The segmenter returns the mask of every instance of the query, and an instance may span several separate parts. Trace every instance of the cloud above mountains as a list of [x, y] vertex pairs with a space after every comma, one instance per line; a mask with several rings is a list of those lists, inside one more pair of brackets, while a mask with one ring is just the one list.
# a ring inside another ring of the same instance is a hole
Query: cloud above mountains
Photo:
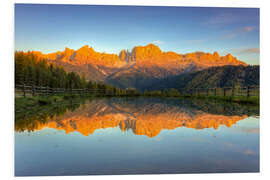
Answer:
[[246, 33], [250, 33], [251, 32], [256, 28], [252, 26], [244, 26], [244, 27], [232, 30], [233, 31], [229, 31], [221, 35], [220, 39], [223, 40], [227, 39], [231, 39]]
[[[260, 52], [260, 48], [251, 48], [241, 47], [243, 48], [238, 48], [230, 49], [229, 53], [230, 52], [234, 54], [240, 54], [244, 55], [251, 54], [259, 54]], [[224, 53], [227, 53], [227, 51], [224, 51]]]
[[260, 52], [260, 48], [248, 48], [240, 50], [240, 53], [243, 54], [259, 54]]
[[254, 27], [252, 26], [248, 26], [244, 27], [239, 31], [244, 32], [250, 32], [254, 30]]

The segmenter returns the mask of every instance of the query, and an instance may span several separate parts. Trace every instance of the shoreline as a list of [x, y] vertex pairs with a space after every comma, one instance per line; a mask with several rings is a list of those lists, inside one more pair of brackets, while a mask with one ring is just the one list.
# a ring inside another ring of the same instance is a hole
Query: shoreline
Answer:
[[80, 100], [85, 100], [93, 98], [111, 98], [115, 97], [124, 98], [128, 97], [141, 98], [173, 98], [177, 99], [177, 98], [194, 100], [192, 99], [201, 100], [213, 100], [222, 102], [233, 103], [237, 103], [243, 105], [247, 105], [260, 106], [260, 98], [258, 97], [244, 97], [240, 96], [236, 97], [230, 96], [181, 96], [160, 96], [154, 95], [156, 96], [144, 95], [114, 95], [116, 96], [110, 95], [108, 96], [104, 95], [100, 96], [94, 95], [79, 95], [75, 94], [73, 95], [62, 95], [42, 96], [20, 97], [15, 97], [15, 112], [19, 110], [32, 108], [45, 106], [48, 105], [54, 105], [65, 102], [70, 102]]

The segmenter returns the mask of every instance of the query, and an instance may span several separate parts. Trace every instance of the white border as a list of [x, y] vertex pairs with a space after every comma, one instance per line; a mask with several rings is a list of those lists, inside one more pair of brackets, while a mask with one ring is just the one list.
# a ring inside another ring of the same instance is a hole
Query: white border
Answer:
[[203, 0], [200, 1], [196, 0], [76, 0], [5, 0], [1, 2], [1, 7], [0, 5], [1, 19], [1, 57], [1, 77], [1, 112], [2, 116], [1, 120], [1, 130], [0, 163], [1, 161], [0, 173], [1, 179], [18, 179], [13, 177], [13, 169], [14, 165], [13, 160], [13, 139], [14, 135], [13, 131], [14, 119], [13, 111], [14, 105], [13, 86], [14, 70], [13, 66], [14, 40], [14, 32], [13, 11], [14, 3], [39, 3], [62, 4], [92, 4], [115, 5], [144, 5], [167, 6], [190, 6], [213, 7], [259, 7], [261, 14], [261, 28], [260, 38], [261, 36], [260, 53], [261, 79], [261, 119], [260, 123], [261, 133], [261, 173], [253, 174], [191, 174], [169, 175], [130, 175], [127, 177], [126, 175], [116, 176], [70, 176], [48, 177], [17, 178], [20, 179], [63, 179], [67, 180], [72, 179], [102, 179], [106, 178], [115, 179], [135, 179], [140, 178], [144, 179], [148, 178], [161, 179], [167, 178], [174, 179], [185, 178], [192, 179], [225, 179], [238, 179], [242, 178], [249, 179], [270, 179], [270, 160], [269, 156], [270, 150], [269, 146], [270, 142], [269, 138], [270, 126], [270, 117], [268, 111], [270, 111], [268, 104], [270, 88], [269, 89], [270, 67], [270, 59], [269, 55], [270, 45], [269, 46], [270, 41], [269, 36], [270, 32], [269, 23], [270, 13], [269, 2], [266, 0]]
[[160, 6], [193, 6], [222, 7], [226, 6], [227, 7], [260, 7], [261, 1], [259, 0], [256, 1], [252, 0], [205, 0], [201, 1], [195, 0], [57, 0], [59, 1], [53, 0], [15, 0], [15, 2], [20, 3], [25, 3], [23, 2], [32, 3], [40, 3], [61, 4], [90, 4], [111, 5], [141, 5]]

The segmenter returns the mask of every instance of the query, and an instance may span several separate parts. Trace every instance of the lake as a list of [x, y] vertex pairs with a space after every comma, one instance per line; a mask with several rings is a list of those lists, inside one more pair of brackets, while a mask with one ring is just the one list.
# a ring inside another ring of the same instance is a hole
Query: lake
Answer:
[[136, 174], [192, 173], [219, 173], [242, 172], [259, 172], [259, 111], [258, 107], [212, 101], [171, 98], [98, 98], [79, 102], [71, 102], [58, 106], [41, 108], [39, 112], [16, 112], [15, 117], [15, 176], [87, 175]]

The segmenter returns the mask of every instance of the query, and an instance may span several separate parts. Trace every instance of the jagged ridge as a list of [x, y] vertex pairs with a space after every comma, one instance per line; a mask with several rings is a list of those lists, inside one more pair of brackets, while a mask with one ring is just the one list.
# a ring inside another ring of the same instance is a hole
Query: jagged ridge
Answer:
[[81, 75], [85, 75], [86, 79], [97, 81], [105, 81], [114, 85], [117, 85], [123, 88], [130, 87], [134, 87], [139, 89], [143, 89], [146, 83], [151, 84], [156, 81], [167, 77], [174, 76], [187, 72], [196, 71], [207, 68], [212, 67], [228, 65], [238, 66], [239, 65], [247, 66], [247, 63], [241, 61], [229, 54], [225, 56], [220, 56], [217, 52], [211, 53], [198, 52], [183, 54], [179, 54], [175, 52], [164, 52], [157, 46], [153, 44], [149, 44], [145, 46], [136, 46], [131, 51], [127, 50], [122, 50], [119, 55], [96, 52], [93, 48], [86, 45], [77, 50], [67, 48], [62, 52], [59, 51], [54, 53], [44, 54], [38, 51], [33, 52], [39, 57], [48, 59], [48, 62], [64, 67], [68, 71], [75, 71]]

